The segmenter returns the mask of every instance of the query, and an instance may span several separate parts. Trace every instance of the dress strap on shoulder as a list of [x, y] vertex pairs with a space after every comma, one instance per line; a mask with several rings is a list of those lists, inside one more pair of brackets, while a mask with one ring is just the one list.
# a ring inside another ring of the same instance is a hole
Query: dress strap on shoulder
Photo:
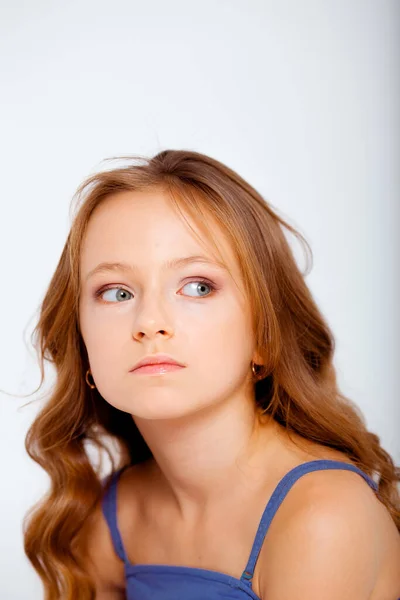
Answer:
[[340, 461], [325, 459], [310, 461], [297, 466], [292, 469], [280, 480], [273, 493], [263, 513], [255, 538], [248, 563], [240, 579], [251, 587], [254, 570], [264, 539], [272, 520], [280, 505], [295, 482], [303, 475], [312, 471], [332, 469], [341, 469], [353, 471], [361, 475], [374, 491], [378, 492], [378, 484], [370, 477], [360, 469], [354, 465]]
[[120, 475], [128, 465], [126, 465], [116, 471], [106, 478], [105, 489], [102, 501], [102, 511], [109, 528], [114, 548], [118, 557], [126, 563], [128, 560], [127, 555], [122, 540], [117, 521], [117, 486]]

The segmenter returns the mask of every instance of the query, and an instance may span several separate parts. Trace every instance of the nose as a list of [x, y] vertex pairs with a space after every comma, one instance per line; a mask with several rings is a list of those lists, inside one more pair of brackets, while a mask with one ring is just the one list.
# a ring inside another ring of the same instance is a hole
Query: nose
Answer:
[[160, 336], [163, 338], [168, 338], [172, 337], [172, 331], [165, 329], [158, 329], [155, 327], [147, 326], [149, 327], [144, 327], [140, 330], [134, 330], [132, 336], [135, 340], [139, 341], [146, 337], [150, 339], [156, 338]]
[[173, 336], [173, 328], [169, 319], [157, 303], [150, 301], [143, 306], [142, 310], [137, 312], [132, 331], [132, 336], [135, 340], [140, 341], [146, 337], [149, 339], [160, 337], [168, 339]]

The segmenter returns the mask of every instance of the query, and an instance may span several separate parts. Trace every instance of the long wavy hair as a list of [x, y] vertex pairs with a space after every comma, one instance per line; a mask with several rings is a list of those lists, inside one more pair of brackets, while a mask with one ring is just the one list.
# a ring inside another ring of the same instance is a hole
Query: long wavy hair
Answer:
[[[41, 305], [38, 323], [32, 335], [32, 341], [38, 353], [41, 373], [39, 388], [43, 385], [45, 360], [55, 367], [56, 379], [49, 396], [28, 431], [25, 442], [27, 452], [49, 475], [51, 483], [48, 494], [28, 512], [24, 520], [24, 550], [43, 582], [46, 600], [92, 600], [95, 595], [94, 585], [72, 550], [85, 523], [101, 498], [104, 484], [100, 466], [95, 464], [89, 448], [94, 447], [102, 457], [109, 455], [112, 471], [126, 464], [137, 464], [151, 457], [151, 452], [130, 415], [113, 407], [95, 390], [86, 385], [85, 376], [90, 363], [79, 329], [80, 259], [81, 244], [92, 212], [108, 195], [123, 191], [158, 189], [166, 192], [181, 215], [189, 214], [205, 233], [208, 242], [207, 218], [213, 217], [231, 242], [240, 267], [247, 297], [252, 311], [255, 342], [264, 364], [258, 367], [254, 381], [254, 397], [257, 408], [284, 426], [289, 436], [293, 432], [305, 439], [342, 452], [356, 465], [379, 483], [378, 494], [400, 531], [400, 500], [397, 484], [400, 480], [400, 470], [382, 447], [378, 435], [367, 430], [364, 417], [356, 405], [339, 392], [333, 363], [334, 339], [305, 282], [305, 277], [298, 266], [284, 233], [292, 233], [313, 258], [304, 236], [282, 218], [258, 192], [234, 171], [215, 159], [193, 151], [165, 150], [150, 159], [139, 156], [118, 157], [128, 164], [91, 175], [79, 186], [74, 196], [76, 208], [70, 231], [57, 266]], [[117, 453], [117, 460], [110, 451], [108, 442], [113, 443]]]

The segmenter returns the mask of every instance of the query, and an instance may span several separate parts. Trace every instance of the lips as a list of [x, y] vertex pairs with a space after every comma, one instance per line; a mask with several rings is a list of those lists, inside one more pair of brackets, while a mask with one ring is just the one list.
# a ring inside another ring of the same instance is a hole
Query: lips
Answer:
[[136, 368], [133, 372], [133, 374], [161, 375], [181, 370], [185, 367], [180, 366], [176, 364], [160, 363], [162, 364], [150, 364]]
[[150, 355], [142, 359], [134, 365], [130, 371], [134, 371], [139, 368], [144, 366], [153, 365], [173, 365], [182, 367], [186, 366], [184, 364], [179, 362], [172, 357], [168, 355], [164, 354], [157, 354], [155, 355]]

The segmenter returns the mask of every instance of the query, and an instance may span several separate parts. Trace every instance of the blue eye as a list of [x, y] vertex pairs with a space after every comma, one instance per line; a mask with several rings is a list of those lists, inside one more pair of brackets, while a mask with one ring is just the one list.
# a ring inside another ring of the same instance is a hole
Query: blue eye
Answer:
[[[113, 287], [115, 288], [109, 288], [105, 290], [100, 290], [96, 295], [104, 299], [104, 295], [108, 292], [114, 293], [113, 292], [117, 291], [116, 298], [118, 303], [119, 302], [129, 299], [131, 299], [126, 296], [131, 296], [132, 298], [132, 294], [123, 288]], [[110, 301], [113, 302], [113, 300], [109, 298], [108, 300], [107, 300], [107, 298], [104, 300]]]
[[[104, 288], [95, 292], [95, 297], [101, 299], [106, 302], [116, 303], [123, 302], [132, 298], [133, 298], [133, 294], [122, 287], [113, 286], [115, 287]], [[182, 287], [193, 286], [192, 289], [200, 295], [188, 296], [200, 298], [208, 296], [213, 292], [217, 290], [217, 287], [208, 280], [199, 279], [187, 283]], [[105, 293], [109, 293], [109, 298], [105, 297]]]
[[213, 292], [216, 288], [210, 282], [202, 280], [197, 280], [199, 281], [193, 281], [186, 284], [182, 287], [186, 287], [190, 285], [194, 285], [194, 290], [201, 294], [200, 298], [201, 297], [205, 295], [209, 295], [209, 293], [204, 293], [204, 288], [209, 288]]

